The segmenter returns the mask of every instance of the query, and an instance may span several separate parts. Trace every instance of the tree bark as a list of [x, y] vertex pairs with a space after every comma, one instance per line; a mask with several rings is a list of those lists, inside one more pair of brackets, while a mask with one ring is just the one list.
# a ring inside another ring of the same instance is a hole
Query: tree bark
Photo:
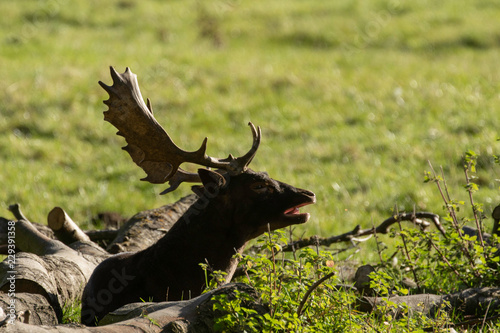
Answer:
[[497, 313], [500, 306], [500, 288], [486, 287], [481, 288], [471, 288], [445, 296], [444, 301], [450, 302], [451, 308], [457, 310], [458, 310], [466, 316], [472, 316], [479, 317], [490, 316]]
[[[110, 255], [104, 251], [89, 243], [80, 242], [74, 245], [79, 251], [75, 250], [59, 241], [51, 239], [39, 232], [30, 222], [21, 220], [15, 223], [15, 235], [16, 247], [22, 252], [16, 253], [15, 264], [5, 260], [0, 265], [0, 291], [8, 294], [14, 290], [16, 297], [16, 304], [25, 303], [25, 308], [33, 313], [39, 312], [39, 299], [23, 298], [26, 294], [32, 294], [44, 297], [53, 309], [57, 319], [60, 320], [62, 316], [62, 309], [65, 304], [71, 304], [80, 299], [82, 291], [97, 264]], [[12, 288], [12, 280], [15, 276], [15, 288]], [[34, 316], [30, 316], [28, 322], [32, 323]], [[50, 318], [49, 324], [53, 324]]]
[[[52, 239], [54, 233], [46, 227], [41, 228], [43, 234], [26, 219], [20, 211], [18, 205], [11, 205], [13, 214], [23, 219], [16, 222], [4, 219], [0, 221], [0, 231], [4, 232], [6, 245], [8, 227], [14, 223], [15, 227], [16, 259], [15, 265], [11, 267], [8, 261], [0, 262], [0, 293], [1, 297], [5, 297], [11, 287], [11, 280], [15, 275], [15, 297], [8, 297], [7, 300], [15, 299], [16, 309], [33, 313], [44, 312], [40, 309], [52, 309], [52, 315], [40, 316], [23, 316], [27, 324], [55, 324], [61, 320], [63, 306], [79, 300], [83, 289], [96, 266], [110, 254], [89, 240], [88, 236], [82, 232], [79, 228], [63, 210], [57, 207], [49, 214], [48, 220], [58, 237], [65, 241], [69, 246], [58, 240]], [[141, 250], [151, 245], [164, 235], [168, 230], [196, 199], [196, 195], [191, 195], [173, 204], [137, 214], [127, 225], [123, 227], [114, 244], [124, 244], [118, 249], [132, 251]], [[0, 305], [7, 314], [9, 303], [0, 301]]]
[[138, 213], [128, 220], [122, 228], [118, 232], [116, 237], [107, 248], [108, 252], [115, 254], [122, 252], [136, 252], [146, 248], [154, 244], [158, 240], [165, 235], [172, 226], [197, 199], [196, 194], [191, 194], [172, 204], [166, 205], [159, 208], [149, 210]]
[[247, 293], [253, 300], [243, 302], [242, 306], [255, 310], [261, 315], [268, 312], [268, 308], [258, 301], [259, 297], [253, 288], [247, 285], [238, 283], [226, 285], [197, 297], [186, 301], [154, 303], [135, 303], [129, 304], [109, 314], [101, 322], [105, 321], [106, 325], [97, 327], [86, 327], [79, 325], [70, 325], [38, 326], [17, 322], [0, 327], [1, 332], [35, 333], [60, 332], [73, 332], [77, 333], [92, 332], [115, 333], [149, 332], [206, 333], [213, 332], [214, 319], [224, 314], [219, 310], [213, 311], [214, 295], [226, 294], [229, 300], [234, 299], [236, 290]]
[[[386, 305], [388, 301], [398, 304], [405, 303], [411, 311], [415, 311], [423, 313], [432, 317], [436, 315], [438, 311], [447, 311], [448, 313], [459, 312], [466, 317], [484, 317], [494, 315], [500, 307], [500, 288], [485, 287], [483, 288], [471, 288], [458, 292], [446, 295], [422, 294], [403, 296], [377, 297], [361, 297], [358, 301], [358, 310], [365, 312], [369, 312], [381, 310], [386, 312], [387, 308]], [[393, 315], [400, 315], [399, 310], [393, 309]], [[444, 301], [449, 302], [450, 306], [444, 306]]]
[[399, 305], [405, 303], [412, 312], [420, 312], [429, 315], [436, 307], [436, 306], [441, 304], [444, 296], [431, 294], [417, 294], [419, 295], [401, 296], [379, 297], [374, 297], [364, 296], [359, 298], [356, 305], [358, 310], [364, 312], [369, 312], [380, 311], [380, 313], [385, 313], [390, 312], [396, 317], [401, 315], [401, 308], [387, 307], [387, 301], [392, 302]]
[[[0, 246], [7, 245], [8, 237], [8, 223], [13, 221], [2, 217], [0, 217]], [[54, 239], [55, 239], [54, 232], [48, 227], [47, 226], [36, 223], [32, 223], [33, 226], [42, 234], [49, 238]], [[4, 253], [0, 253], [1, 254], [7, 254], [6, 252]]]
[[[19, 318], [21, 315], [23, 323], [29, 323], [34, 325], [51, 324], [56, 325], [58, 322], [56, 313], [53, 307], [51, 306], [46, 297], [39, 294], [31, 293], [20, 293], [16, 292], [15, 298], [10, 297], [7, 293], [0, 293], [0, 308], [4, 309], [5, 315], [15, 314]], [[0, 322], [4, 319], [9, 319], [7, 318], [0, 318]], [[36, 303], [36, 309], [34, 306]], [[29, 315], [26, 314], [28, 311]], [[12, 302], [14, 300], [14, 305]]]

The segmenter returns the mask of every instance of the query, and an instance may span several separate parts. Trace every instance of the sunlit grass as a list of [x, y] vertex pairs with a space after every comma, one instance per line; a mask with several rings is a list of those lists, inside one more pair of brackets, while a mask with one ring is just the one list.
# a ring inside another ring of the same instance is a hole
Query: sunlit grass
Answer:
[[[137, 74], [143, 95], [152, 99], [155, 115], [182, 148], [197, 149], [205, 136], [209, 137], [208, 154], [216, 156], [245, 153], [251, 142], [248, 120], [262, 127], [264, 140], [252, 167], [283, 181], [315, 191], [319, 203], [306, 209], [314, 216], [301, 232], [326, 235], [344, 232], [358, 224], [368, 227], [388, 217], [396, 204], [400, 210], [424, 210], [442, 213], [442, 205], [435, 188], [422, 182], [430, 160], [436, 167], [443, 165], [452, 193], [462, 193], [461, 154], [470, 148], [481, 154], [498, 153], [500, 71], [498, 65], [500, 38], [500, 7], [493, 1], [440, 2], [324, 1], [208, 1], [126, 1], [74, 1], [71, 5], [61, 2], [15, 1], [0, 3], [4, 19], [0, 24], [0, 111], [1, 205], [7, 217], [6, 206], [18, 201], [29, 218], [43, 223], [53, 206], [61, 206], [77, 221], [85, 225], [98, 211], [109, 210], [129, 215], [170, 202], [189, 192], [187, 185], [171, 196], [157, 196], [165, 187], [138, 181], [145, 175], [121, 149], [125, 141], [115, 135], [116, 129], [103, 121], [105, 92], [97, 85], [98, 79], [110, 84], [109, 64], [122, 73], [127, 65]], [[478, 171], [484, 190], [479, 192], [487, 215], [500, 201], [498, 189], [498, 167], [485, 157]]]

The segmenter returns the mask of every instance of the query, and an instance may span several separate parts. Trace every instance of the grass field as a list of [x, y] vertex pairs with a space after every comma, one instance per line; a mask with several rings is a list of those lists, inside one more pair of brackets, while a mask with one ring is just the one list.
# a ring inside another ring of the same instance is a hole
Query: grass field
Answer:
[[483, 203], [486, 216], [500, 202], [499, 169], [490, 156], [499, 152], [500, 106], [500, 3], [492, 0], [394, 1], [366, 0], [310, 1], [118, 1], [76, 0], [69, 3], [60, 0], [36, 1], [0, 1], [2, 16], [0, 23], [0, 216], [10, 216], [7, 206], [18, 201], [31, 221], [45, 222], [48, 211], [59, 205], [84, 226], [100, 211], [118, 211], [126, 216], [173, 201], [189, 192], [189, 185], [166, 197], [157, 195], [166, 187], [138, 181], [145, 175], [120, 148], [125, 140], [115, 135], [116, 129], [103, 121], [105, 92], [97, 84], [98, 79], [110, 84], [109, 65], [123, 73], [127, 65], [137, 74], [143, 96], [152, 99], [156, 117], [180, 146], [193, 151], [208, 136], [208, 154], [219, 157], [246, 152], [251, 142], [248, 120], [262, 127], [264, 140], [251, 168], [268, 172], [275, 178], [316, 192], [319, 202], [308, 209], [314, 217], [300, 232], [327, 235], [348, 231], [358, 223], [367, 228], [391, 215], [395, 204], [400, 211], [422, 210], [443, 213], [441, 198], [433, 185], [422, 183], [430, 161], [437, 170], [442, 165], [453, 197], [466, 201], [462, 163], [463, 152], [473, 150], [480, 155], [477, 181], [481, 188], [475, 200]]

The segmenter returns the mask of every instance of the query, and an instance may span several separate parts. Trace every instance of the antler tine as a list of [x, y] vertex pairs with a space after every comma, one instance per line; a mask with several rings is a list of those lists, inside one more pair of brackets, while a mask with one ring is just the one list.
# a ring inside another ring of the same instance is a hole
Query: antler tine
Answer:
[[201, 181], [199, 176], [197, 173], [193, 173], [187, 172], [180, 168], [179, 169], [173, 176], [172, 176], [168, 182], [170, 186], [159, 194], [162, 195], [172, 192], [178, 188], [181, 183], [186, 182], [199, 182]]
[[124, 73], [120, 74], [114, 68], [110, 67], [111, 76], [113, 80], [113, 85], [109, 86], [99, 81], [100, 86], [109, 94], [109, 99], [103, 102], [110, 108], [104, 114], [104, 119], [119, 129], [117, 134], [123, 136], [126, 140], [128, 145], [124, 148], [130, 155], [135, 163], [141, 167], [148, 176], [142, 179], [154, 183], [164, 183], [168, 181], [171, 186], [161, 194], [175, 190], [183, 182], [196, 182], [200, 181], [198, 174], [186, 172], [179, 167], [183, 163], [192, 163], [208, 167], [223, 169], [234, 175], [245, 171], [255, 155], [261, 141], [261, 130], [249, 122], [253, 137], [252, 147], [244, 156], [236, 158], [230, 155], [227, 159], [220, 159], [211, 157], [206, 154], [207, 138], [205, 138], [199, 149], [191, 152], [182, 150], [172, 140], [164, 129], [156, 120], [153, 115], [153, 109], [149, 99], [144, 103], [137, 80], [137, 76], [127, 67]]
[[253, 139], [253, 143], [251, 149], [244, 155], [235, 159], [231, 155], [227, 158], [232, 162], [230, 162], [231, 166], [229, 172], [232, 174], [238, 174], [245, 171], [253, 159], [260, 145], [261, 139], [261, 128], [259, 127], [256, 128], [252, 122], [247, 123], [251, 128]]

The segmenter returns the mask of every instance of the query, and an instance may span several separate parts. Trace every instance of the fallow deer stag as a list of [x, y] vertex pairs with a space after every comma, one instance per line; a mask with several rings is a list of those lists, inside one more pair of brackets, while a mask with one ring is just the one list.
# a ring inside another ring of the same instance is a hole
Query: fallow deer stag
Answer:
[[[122, 253], [106, 259], [96, 268], [84, 290], [82, 300], [82, 324], [93, 326], [106, 314], [126, 304], [143, 300], [161, 301], [186, 299], [200, 295], [205, 286], [205, 275], [199, 264], [208, 263], [213, 269], [226, 272], [226, 283], [231, 280], [237, 265], [234, 254], [242, 252], [247, 242], [269, 230], [273, 230], [308, 221], [310, 214], [298, 212], [300, 207], [315, 203], [315, 194], [272, 179], [266, 173], [253, 171], [248, 168], [260, 144], [261, 131], [252, 124], [253, 145], [246, 155], [236, 158], [231, 155], [224, 159], [213, 158], [205, 154], [207, 139], [197, 151], [187, 152], [177, 147], [165, 131], [154, 118], [150, 101], [145, 104], [140, 92], [136, 75], [128, 69], [121, 75], [111, 67], [112, 87], [99, 82], [111, 97], [104, 102], [110, 109], [104, 112], [106, 120], [119, 129], [118, 134], [124, 136], [128, 144], [124, 149], [130, 154], [134, 162], [144, 169], [147, 175], [146, 180], [152, 183], [170, 183], [170, 188], [163, 192], [172, 191], [185, 181], [203, 183], [191, 188], [200, 197], [158, 242], [145, 250], [135, 253]], [[178, 167], [185, 162], [193, 163], [218, 170], [199, 169], [197, 174], [186, 172]]]

